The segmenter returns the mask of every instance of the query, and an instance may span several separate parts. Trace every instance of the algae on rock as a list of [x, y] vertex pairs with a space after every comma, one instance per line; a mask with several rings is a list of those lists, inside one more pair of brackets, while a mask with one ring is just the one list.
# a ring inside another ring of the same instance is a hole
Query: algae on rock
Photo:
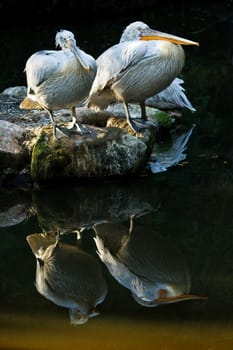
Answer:
[[147, 136], [140, 138], [130, 134], [117, 127], [112, 127], [100, 128], [89, 126], [90, 133], [81, 135], [71, 134], [69, 138], [63, 138], [56, 141], [52, 135], [51, 130], [46, 127], [42, 130], [41, 134], [36, 143], [32, 152], [31, 171], [32, 178], [38, 182], [55, 179], [77, 179], [95, 177], [101, 177], [118, 176], [137, 173], [144, 170], [148, 161], [151, 152], [147, 149], [151, 147], [151, 137], [152, 129], [146, 129], [141, 133]]

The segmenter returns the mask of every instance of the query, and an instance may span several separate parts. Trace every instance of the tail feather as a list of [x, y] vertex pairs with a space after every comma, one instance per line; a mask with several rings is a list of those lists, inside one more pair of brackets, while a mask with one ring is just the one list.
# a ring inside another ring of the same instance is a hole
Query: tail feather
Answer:
[[108, 106], [113, 103], [116, 102], [114, 97], [109, 90], [105, 90], [107, 91], [101, 91], [101, 93], [97, 92], [90, 94], [86, 100], [85, 105], [88, 108], [93, 109], [97, 111], [107, 109]]

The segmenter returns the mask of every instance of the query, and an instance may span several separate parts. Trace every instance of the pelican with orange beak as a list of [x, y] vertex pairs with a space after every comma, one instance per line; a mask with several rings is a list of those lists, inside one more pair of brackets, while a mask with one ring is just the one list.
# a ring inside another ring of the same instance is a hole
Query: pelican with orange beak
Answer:
[[197, 42], [170, 34], [147, 28], [138, 26], [139, 22], [135, 22], [126, 28], [128, 36], [130, 40], [117, 44], [109, 48], [97, 58], [97, 73], [93, 83], [86, 103], [87, 107], [98, 110], [106, 109], [111, 104], [117, 102], [122, 102], [124, 106], [126, 115], [127, 121], [132, 130], [137, 132], [146, 125], [138, 125], [130, 116], [128, 105], [130, 103], [139, 103], [141, 108], [141, 117], [143, 121], [147, 121], [145, 106], [145, 100], [163, 90], [170, 85], [175, 78], [180, 74], [184, 66], [185, 60], [185, 54], [182, 45], [193, 45], [200, 46]]
[[191, 285], [190, 273], [185, 258], [177, 246], [168, 241], [156, 236], [153, 232], [141, 232], [141, 227], [134, 227], [133, 220], [133, 215], [130, 220], [130, 229], [121, 223], [114, 223], [108, 222], [94, 225], [93, 227], [95, 234], [94, 240], [97, 248], [97, 253], [102, 261], [106, 266], [112, 276], [123, 286], [131, 291], [132, 296], [137, 303], [146, 307], [155, 307], [160, 305], [174, 303], [187, 300], [193, 300], [206, 299], [206, 297], [195, 295], [190, 293]]

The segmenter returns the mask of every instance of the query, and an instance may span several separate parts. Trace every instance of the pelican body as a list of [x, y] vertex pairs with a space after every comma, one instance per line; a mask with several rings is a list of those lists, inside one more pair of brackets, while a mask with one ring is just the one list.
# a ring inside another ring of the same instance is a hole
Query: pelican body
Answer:
[[128, 108], [128, 103], [139, 103], [141, 107], [141, 116], [143, 120], [147, 119], [145, 111], [145, 100], [163, 90], [170, 85], [175, 78], [181, 73], [185, 62], [185, 56], [184, 51], [181, 45], [198, 45], [198, 43], [169, 34], [153, 30], [149, 28], [141, 30], [140, 35], [140, 40], [135, 40], [135, 26], [127, 29], [132, 32], [132, 40], [119, 43], [109, 48], [97, 58], [97, 72], [87, 102], [88, 108], [105, 109], [110, 103], [121, 102], [124, 104], [127, 119], [128, 123], [133, 130], [137, 132], [139, 129], [131, 119]]
[[48, 112], [52, 123], [55, 137], [56, 137], [56, 130], [57, 126], [54, 121], [53, 114], [53, 109], [70, 108], [72, 112], [72, 122], [70, 128], [76, 127], [79, 132], [86, 130], [76, 121], [75, 105], [85, 99], [88, 95], [96, 73], [96, 63], [94, 58], [77, 47], [75, 38], [72, 32], [66, 30], [62, 30], [56, 34], [56, 46], [60, 46], [61, 50], [44, 50], [36, 52], [27, 60], [25, 69], [27, 82], [27, 98], [37, 103], [43, 109]]
[[169, 86], [160, 92], [148, 98], [147, 98], [145, 102], [146, 106], [152, 107], [163, 110], [171, 110], [183, 108], [186, 108], [193, 112], [197, 111], [196, 110], [191, 103], [185, 94], [185, 90], [183, 86], [181, 85], [185, 82], [183, 80], [179, 78], [175, 78]]
[[[185, 88], [181, 85], [185, 82], [179, 78], [175, 78], [170, 85], [160, 92], [146, 99], [145, 104], [146, 106], [153, 107], [160, 109], [167, 110], [175, 109], [186, 108], [192, 111], [192, 112], [196, 111], [189, 100], [185, 94]], [[149, 26], [141, 21], [136, 21], [127, 26], [123, 32], [119, 43], [134, 40], [139, 40], [141, 35], [144, 30], [149, 30]]]
[[95, 234], [94, 240], [97, 248], [97, 253], [113, 277], [122, 285], [131, 291], [132, 296], [136, 302], [143, 306], [150, 307], [155, 307], [159, 305], [173, 303], [186, 300], [201, 299], [205, 297], [189, 294], [191, 286], [190, 275], [186, 262], [180, 251], [170, 243], [158, 238], [154, 239], [153, 235], [140, 231], [141, 229], [135, 229], [133, 226], [132, 216], [128, 233], [125, 226], [119, 223], [106, 223], [94, 225], [93, 227]]
[[86, 323], [88, 319], [99, 314], [95, 309], [96, 306], [104, 301], [107, 293], [107, 285], [102, 273], [99, 261], [89, 254], [75, 246], [63, 243], [59, 240], [55, 240], [53, 235], [44, 233], [42, 234], [31, 234], [26, 237], [28, 243], [37, 260], [36, 269], [36, 275], [35, 284], [38, 292], [49, 300], [58, 305], [69, 309], [70, 318], [71, 324], [77, 325]]

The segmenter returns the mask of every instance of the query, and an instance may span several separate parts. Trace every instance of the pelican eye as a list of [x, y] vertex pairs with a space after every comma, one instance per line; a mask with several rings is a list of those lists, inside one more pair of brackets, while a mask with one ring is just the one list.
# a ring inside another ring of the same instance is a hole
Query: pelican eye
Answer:
[[161, 298], [166, 298], [168, 295], [168, 291], [165, 289], [161, 288], [158, 293], [158, 297]]
[[44, 266], [44, 262], [41, 258], [37, 258], [38, 264], [39, 262], [40, 267]]

